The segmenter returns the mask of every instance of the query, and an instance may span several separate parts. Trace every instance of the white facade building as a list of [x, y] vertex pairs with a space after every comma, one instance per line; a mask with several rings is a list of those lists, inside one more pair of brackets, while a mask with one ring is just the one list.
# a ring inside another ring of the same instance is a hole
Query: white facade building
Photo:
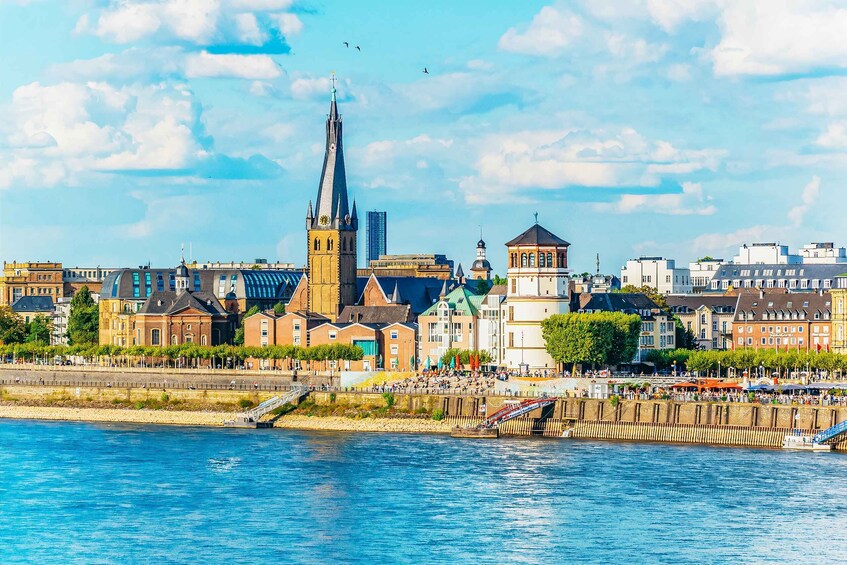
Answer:
[[847, 263], [847, 250], [843, 247], [835, 247], [834, 242], [823, 242], [821, 243], [811, 243], [803, 246], [800, 250], [800, 256], [803, 264], [836, 264]]
[[552, 315], [568, 313], [570, 309], [569, 272], [567, 261], [569, 243], [536, 224], [507, 244], [509, 259], [507, 274], [508, 281], [506, 299], [502, 306], [504, 350], [502, 365], [510, 369], [525, 371], [556, 371], [556, 364], [547, 351], [542, 332], [541, 322]]
[[707, 259], [689, 263], [689, 270], [693, 292], [700, 292], [710, 287], [710, 283], [715, 274], [720, 266], [724, 263], [723, 259]]
[[636, 287], [648, 286], [663, 294], [686, 294], [692, 292], [691, 274], [688, 268], [676, 267], [675, 260], [658, 257], [640, 257], [628, 261], [621, 271], [621, 282], [622, 286], [632, 285]]
[[480, 314], [478, 322], [478, 350], [487, 351], [491, 357], [491, 365], [496, 367], [502, 365], [503, 353], [503, 310], [502, 305], [506, 297], [506, 285], [498, 285], [492, 287], [481, 303], [479, 310]]
[[753, 243], [742, 245], [739, 249], [739, 254], [733, 258], [733, 263], [740, 265], [771, 264], [797, 264], [801, 263], [801, 256], [789, 254], [788, 245], [781, 245], [777, 243]]

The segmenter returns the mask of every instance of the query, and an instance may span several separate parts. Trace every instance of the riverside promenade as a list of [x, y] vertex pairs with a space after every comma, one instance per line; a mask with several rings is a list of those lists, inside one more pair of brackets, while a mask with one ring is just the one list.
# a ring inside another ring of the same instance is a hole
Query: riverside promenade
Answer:
[[[108, 368], [87, 369], [46, 367], [38, 370], [1, 367], [0, 372], [0, 418], [80, 420], [218, 426], [228, 417], [290, 388], [295, 375], [237, 371], [215, 374], [183, 370], [179, 373], [150, 370], [113, 371]], [[615, 397], [605, 398], [561, 397], [553, 404], [501, 425], [501, 434], [592, 439], [673, 442], [756, 447], [780, 447], [784, 436], [797, 429], [810, 435], [847, 419], [847, 406], [835, 405], [659, 399]], [[278, 418], [274, 427], [329, 430], [446, 433], [454, 426], [474, 426], [516, 397], [492, 391], [480, 394], [422, 390], [416, 392], [344, 389], [332, 385], [333, 375], [297, 375], [297, 384], [309, 387], [309, 412], [294, 411]], [[839, 444], [835, 449], [846, 449], [847, 444]]]

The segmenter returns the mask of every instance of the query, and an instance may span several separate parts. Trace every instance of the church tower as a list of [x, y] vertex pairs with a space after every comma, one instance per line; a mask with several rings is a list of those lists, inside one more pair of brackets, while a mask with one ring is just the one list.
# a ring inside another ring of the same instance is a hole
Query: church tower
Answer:
[[358, 221], [355, 201], [351, 210], [349, 206], [343, 154], [342, 131], [342, 121], [337, 108], [334, 74], [330, 111], [326, 123], [326, 142], [325, 157], [315, 207], [310, 200], [306, 218], [308, 255], [308, 290], [309, 310], [335, 321], [344, 306], [354, 304], [357, 299], [356, 269], [357, 265], [357, 239]]

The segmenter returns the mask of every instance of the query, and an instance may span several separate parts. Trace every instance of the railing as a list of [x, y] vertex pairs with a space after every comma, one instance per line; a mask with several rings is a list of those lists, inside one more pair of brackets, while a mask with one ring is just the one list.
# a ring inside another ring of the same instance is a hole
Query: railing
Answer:
[[816, 434], [812, 439], [813, 443], [825, 443], [830, 441], [847, 432], [847, 420], [845, 420]]
[[283, 405], [297, 400], [309, 391], [306, 387], [299, 386], [292, 388], [287, 394], [280, 396], [276, 396], [263, 402], [256, 407], [246, 412], [245, 414], [247, 421], [258, 421], [262, 416]]

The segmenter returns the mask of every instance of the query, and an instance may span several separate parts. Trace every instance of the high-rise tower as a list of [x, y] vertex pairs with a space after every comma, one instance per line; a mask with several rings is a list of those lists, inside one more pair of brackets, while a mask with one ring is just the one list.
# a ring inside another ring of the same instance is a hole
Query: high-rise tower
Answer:
[[327, 317], [335, 321], [343, 306], [354, 304], [357, 299], [356, 270], [358, 217], [355, 203], [349, 208], [343, 152], [342, 133], [342, 121], [337, 108], [334, 74], [330, 111], [326, 123], [326, 142], [325, 157], [315, 207], [310, 200], [306, 220], [307, 230], [308, 282], [309, 310]]

